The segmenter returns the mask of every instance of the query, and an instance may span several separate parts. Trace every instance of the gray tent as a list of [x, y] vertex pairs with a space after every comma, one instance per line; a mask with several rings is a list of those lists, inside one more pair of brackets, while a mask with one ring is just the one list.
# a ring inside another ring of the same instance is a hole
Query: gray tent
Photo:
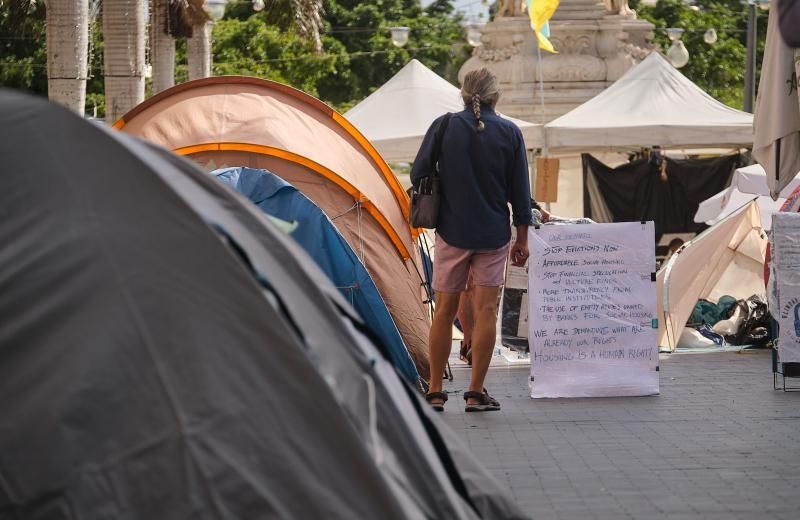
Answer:
[[0, 178], [0, 387], [0, 517], [33, 518], [516, 518], [523, 516], [452, 434], [395, 373], [349, 307], [301, 249], [272, 226], [258, 210], [195, 167], [169, 153], [81, 120], [66, 110], [27, 96], [0, 90], [0, 148], [4, 164]]

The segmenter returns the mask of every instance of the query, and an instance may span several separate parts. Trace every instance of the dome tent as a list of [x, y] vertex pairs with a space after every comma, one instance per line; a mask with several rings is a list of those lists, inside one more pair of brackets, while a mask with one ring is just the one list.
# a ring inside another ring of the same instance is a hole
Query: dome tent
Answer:
[[259, 514], [291, 518], [520, 517], [496, 484], [458, 447], [443, 450], [440, 435], [452, 435], [403, 385], [370, 341], [357, 331], [361, 324], [338, 293], [292, 240], [274, 229], [256, 208], [186, 162], [164, 151], [85, 122], [65, 109], [34, 98], [0, 91], [0, 146], [7, 164], [0, 201], [13, 217], [0, 221], [0, 238], [6, 246], [0, 258], [0, 357], [0, 407], [6, 420], [0, 431], [1, 510], [24, 517], [53, 518], [75, 517], [240, 518]]
[[679, 346], [681, 336], [698, 301], [702, 299], [715, 303], [723, 296], [732, 296], [737, 299], [745, 299], [755, 294], [761, 297], [765, 295], [763, 280], [765, 255], [768, 242], [762, 228], [759, 206], [755, 200], [727, 216], [681, 247], [657, 273], [656, 280], [658, 324], [658, 345], [662, 350], [673, 351]]
[[234, 188], [258, 206], [267, 214], [286, 221], [298, 223], [291, 235], [315, 261], [318, 265], [388, 348], [390, 358], [399, 371], [412, 383], [418, 383], [419, 376], [399, 333], [373, 281], [356, 254], [321, 209], [293, 186], [271, 172], [248, 168], [227, 168], [212, 172], [219, 179]]
[[170, 149], [210, 169], [228, 166], [242, 166], [281, 172], [281, 177], [299, 189], [330, 216], [341, 233], [359, 255], [376, 284], [423, 378], [428, 377], [427, 342], [429, 323], [422, 290], [417, 249], [408, 222], [409, 198], [388, 166], [364, 137], [344, 118], [322, 102], [290, 87], [270, 81], [245, 77], [213, 77], [178, 85], [147, 100], [117, 121], [115, 127]]

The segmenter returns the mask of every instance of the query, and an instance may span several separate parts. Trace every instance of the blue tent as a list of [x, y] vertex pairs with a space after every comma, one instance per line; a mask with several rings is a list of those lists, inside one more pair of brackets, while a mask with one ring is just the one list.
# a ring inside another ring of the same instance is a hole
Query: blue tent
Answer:
[[296, 188], [273, 173], [264, 170], [237, 167], [217, 170], [213, 172], [220, 180], [234, 188], [252, 201], [267, 214], [286, 221], [299, 223], [290, 234], [309, 254], [348, 300], [371, 329], [387, 348], [389, 359], [404, 377], [416, 385], [419, 375], [396, 326], [378, 290], [365, 267], [351, 247], [322, 210]]

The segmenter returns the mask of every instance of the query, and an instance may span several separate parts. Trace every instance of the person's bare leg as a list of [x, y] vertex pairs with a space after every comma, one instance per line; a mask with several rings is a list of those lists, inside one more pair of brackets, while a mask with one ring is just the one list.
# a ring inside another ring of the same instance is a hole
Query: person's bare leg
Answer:
[[[500, 287], [493, 287], [474, 286], [472, 295], [474, 323], [472, 338], [472, 376], [469, 391], [482, 392], [484, 388], [485, 379], [494, 349], [496, 334], [497, 304]], [[477, 400], [469, 399], [466, 404], [477, 404]]]
[[[459, 307], [460, 293], [453, 293], [437, 292], [435, 297], [436, 301], [436, 308], [429, 338], [429, 357], [430, 369], [429, 392], [441, 392], [445, 367], [452, 347], [452, 327]], [[437, 405], [437, 400], [432, 402]]]
[[471, 348], [472, 337], [474, 328], [474, 322], [472, 296], [472, 286], [471, 283], [461, 295], [458, 314], [458, 318], [462, 328], [463, 334], [463, 345], [467, 347], [468, 349]]

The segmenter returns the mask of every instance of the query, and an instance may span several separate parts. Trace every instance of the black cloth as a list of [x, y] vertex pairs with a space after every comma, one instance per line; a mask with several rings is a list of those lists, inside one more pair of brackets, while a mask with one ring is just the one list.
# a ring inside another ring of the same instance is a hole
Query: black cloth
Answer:
[[788, 46], [794, 48], [800, 48], [800, 0], [780, 0], [777, 2], [779, 25], [782, 37]]
[[609, 167], [588, 154], [582, 154], [584, 180], [584, 215], [597, 221], [597, 215], [592, 215], [591, 195], [588, 190], [587, 175], [594, 175], [605, 203], [613, 216], [613, 222], [654, 221], [657, 239], [664, 233], [700, 232], [705, 224], [694, 222], [694, 217], [701, 202], [727, 187], [735, 170], [742, 162], [739, 154], [709, 159], [696, 159], [676, 160], [665, 158], [667, 181], [661, 180], [660, 167], [649, 160], [639, 160], [614, 168]]
[[[471, 109], [453, 114], [443, 138], [439, 166], [442, 196], [437, 231], [449, 245], [470, 250], [495, 249], [507, 244], [511, 237], [508, 203], [512, 204], [514, 225], [529, 225], [531, 221], [531, 198], [525, 147], [521, 132], [515, 124], [500, 117], [489, 106], [481, 105], [481, 118], [485, 125], [484, 132], [477, 131], [477, 121]], [[434, 121], [428, 130], [412, 167], [411, 180], [416, 187], [422, 178], [430, 175], [433, 169], [434, 137], [444, 117]]]

